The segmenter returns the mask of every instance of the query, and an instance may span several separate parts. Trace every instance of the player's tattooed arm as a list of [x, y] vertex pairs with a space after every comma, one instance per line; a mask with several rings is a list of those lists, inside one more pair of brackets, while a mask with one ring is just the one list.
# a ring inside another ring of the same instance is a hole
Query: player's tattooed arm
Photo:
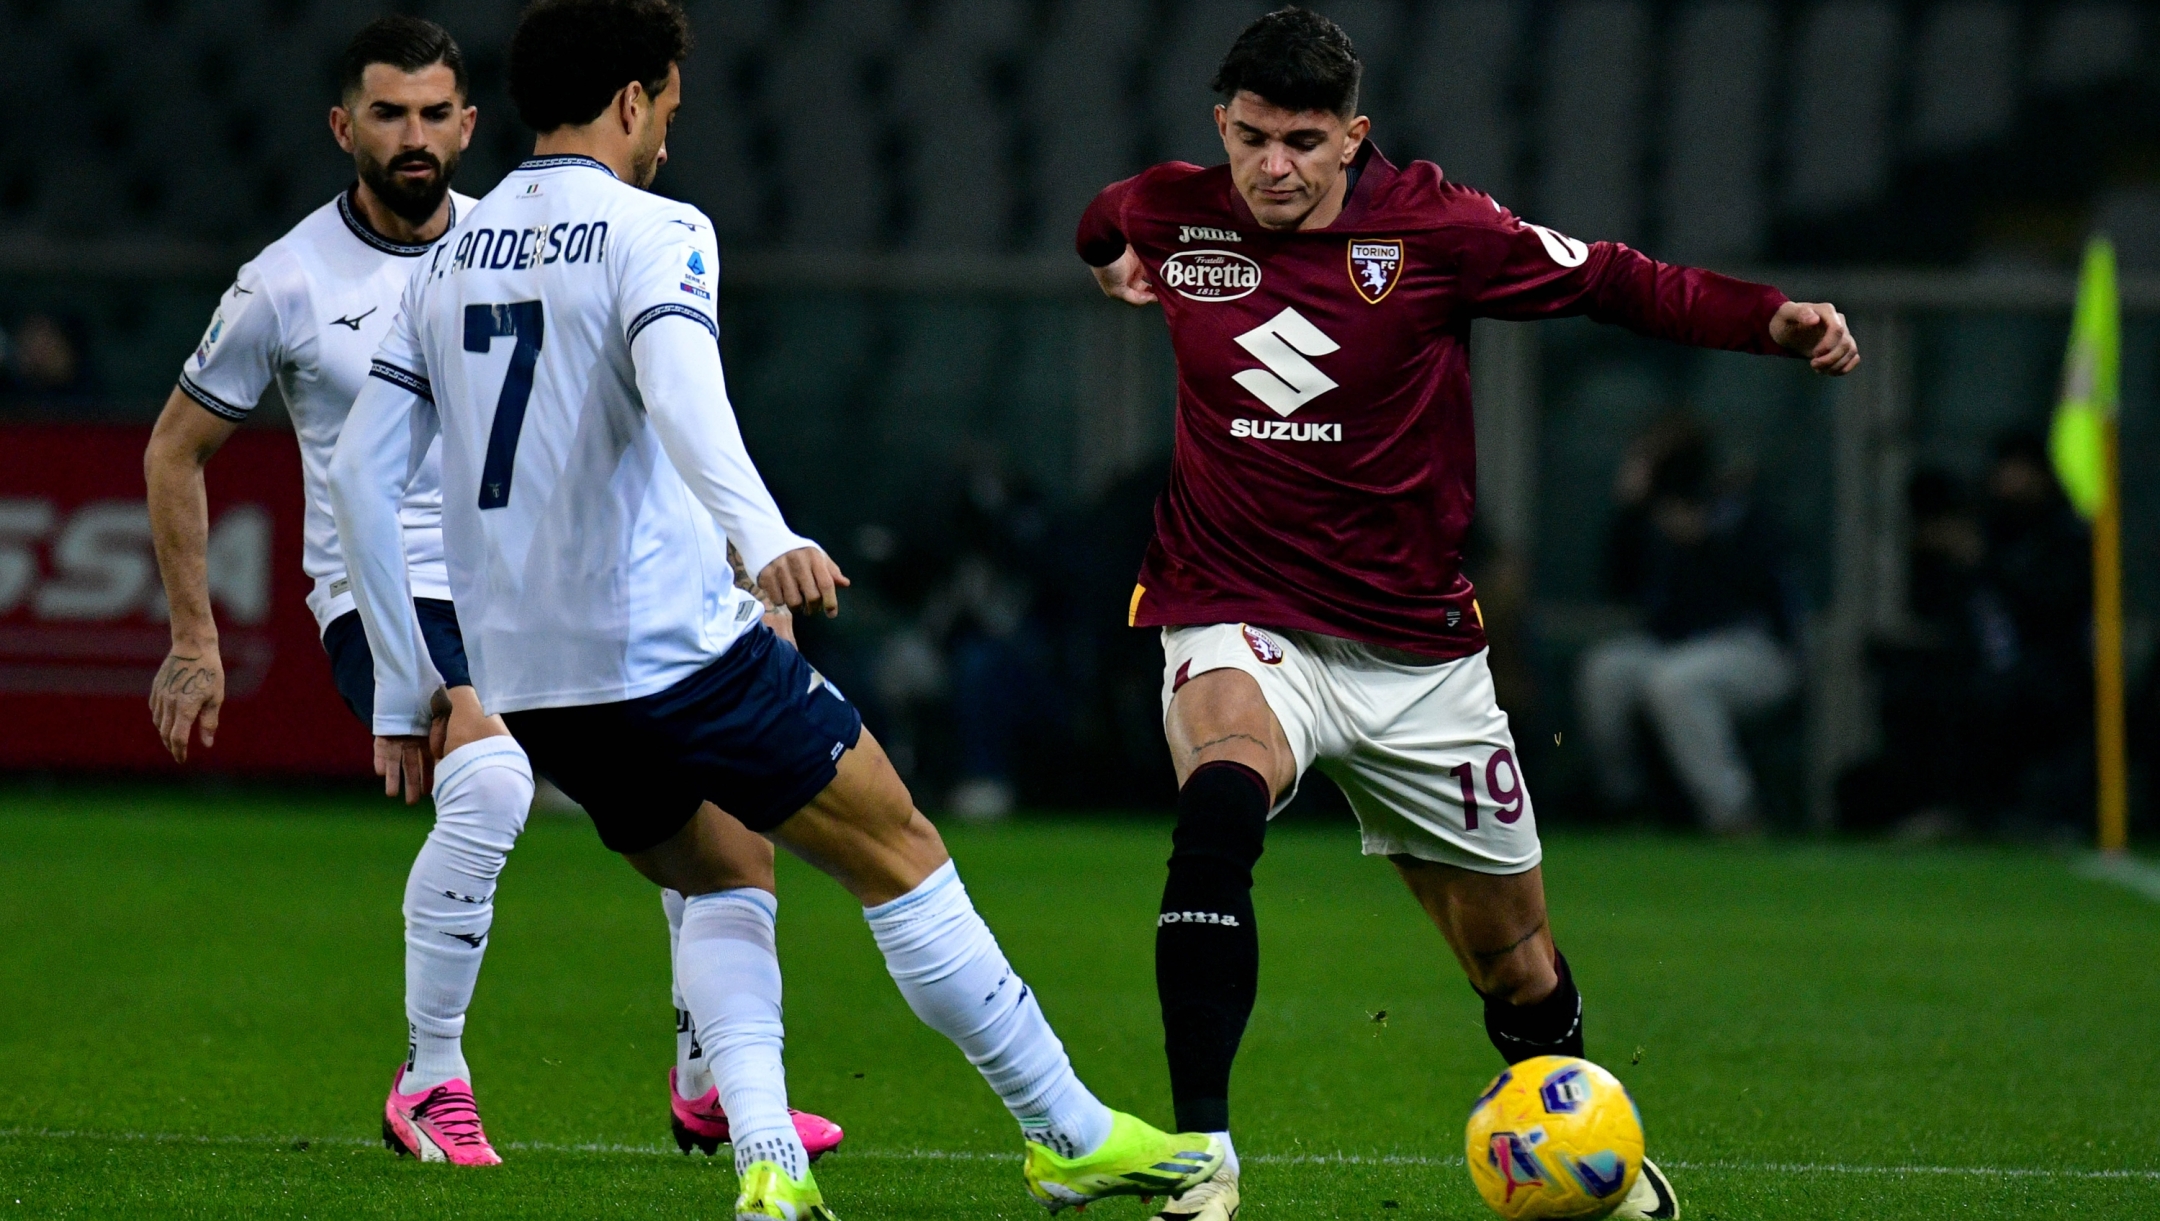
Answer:
[[1148, 279], [1145, 267], [1136, 251], [1129, 245], [1116, 261], [1104, 266], [1091, 268], [1099, 286], [1106, 296], [1137, 307], [1153, 304], [1158, 300], [1153, 287]]
[[734, 582], [736, 586], [758, 598], [764, 610], [762, 622], [778, 636], [792, 645], [798, 644], [795, 636], [792, 613], [787, 606], [777, 603], [768, 596], [748, 571], [746, 564], [736, 546], [730, 541], [727, 548], [728, 559], [734, 572]]
[[175, 759], [185, 762], [192, 737], [198, 736], [206, 749], [213, 745], [226, 688], [207, 580], [208, 509], [202, 468], [237, 426], [210, 413], [176, 388], [161, 414], [144, 458], [148, 508], [154, 548], [169, 607], [172, 646], [154, 681], [148, 704], [159, 736]]

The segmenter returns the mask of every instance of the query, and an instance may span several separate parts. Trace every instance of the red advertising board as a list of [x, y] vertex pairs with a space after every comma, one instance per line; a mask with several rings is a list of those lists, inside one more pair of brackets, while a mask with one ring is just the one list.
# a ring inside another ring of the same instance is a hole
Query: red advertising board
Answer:
[[282, 774], [367, 774], [370, 739], [337, 697], [306, 599], [310, 583], [301, 570], [303, 503], [299, 449], [289, 432], [247, 429], [236, 433], [208, 465], [209, 578], [229, 690], [214, 748], [193, 747], [184, 770], [166, 754], [149, 718], [147, 693], [170, 644], [165, 601], [150, 542], [142, 465], [149, 429], [111, 426], [24, 425], [0, 427], [0, 768]]

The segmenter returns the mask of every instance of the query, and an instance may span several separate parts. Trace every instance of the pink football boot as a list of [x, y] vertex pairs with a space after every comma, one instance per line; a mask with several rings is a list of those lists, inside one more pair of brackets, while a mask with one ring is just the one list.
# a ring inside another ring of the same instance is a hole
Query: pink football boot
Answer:
[[470, 1085], [462, 1079], [454, 1079], [425, 1091], [407, 1094], [400, 1091], [405, 1069], [399, 1066], [386, 1102], [382, 1132], [385, 1146], [401, 1156], [413, 1156], [424, 1162], [447, 1162], [458, 1166], [498, 1165], [502, 1160], [486, 1139]]
[[[669, 1089], [672, 1129], [679, 1148], [686, 1154], [696, 1147], [708, 1155], [715, 1155], [720, 1145], [730, 1141], [729, 1121], [722, 1109], [717, 1086], [695, 1101], [683, 1099], [677, 1089], [677, 1069], [669, 1069]], [[820, 1116], [791, 1109], [790, 1114], [808, 1155], [813, 1162], [842, 1143], [845, 1134], [839, 1126]]]

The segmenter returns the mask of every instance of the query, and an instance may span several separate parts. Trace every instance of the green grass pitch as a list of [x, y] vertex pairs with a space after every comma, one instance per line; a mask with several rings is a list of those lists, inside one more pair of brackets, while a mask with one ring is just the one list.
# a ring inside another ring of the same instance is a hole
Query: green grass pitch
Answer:
[[[63, 1216], [723, 1217], [734, 1196], [728, 1165], [673, 1153], [660, 1094], [673, 1046], [658, 899], [576, 819], [538, 817], [511, 861], [467, 1042], [490, 1132], [509, 1160], [496, 1171], [462, 1172], [394, 1160], [376, 1141], [382, 1092], [402, 1049], [398, 896], [426, 822], [366, 796], [68, 788], [0, 791], [0, 1219]], [[1589, 1000], [1589, 1051], [1631, 1086], [1691, 1218], [2160, 1217], [2159, 904], [2073, 874], [2060, 859], [2029, 852], [1781, 845], [1734, 848], [1656, 838], [1557, 834], [1547, 844], [1554, 922]], [[1498, 1068], [1453, 961], [1383, 864], [1362, 859], [1348, 827], [1279, 826], [1258, 872], [1264, 981], [1235, 1087], [1250, 1218], [1483, 1218], [1459, 1158], [1465, 1106]], [[850, 1139], [817, 1173], [847, 1221], [1038, 1216], [1019, 1184], [1015, 1129], [961, 1056], [913, 1020], [886, 977], [858, 913], [838, 888], [792, 862], [783, 868], [781, 921], [794, 1099], [846, 1125]], [[1059, 1027], [1084, 1077], [1110, 1103], [1169, 1120], [1149, 953], [1168, 824], [1141, 819], [1037, 819], [991, 831], [947, 830], [977, 903]], [[1111, 1201], [1088, 1216], [1140, 1219], [1137, 1201]]]

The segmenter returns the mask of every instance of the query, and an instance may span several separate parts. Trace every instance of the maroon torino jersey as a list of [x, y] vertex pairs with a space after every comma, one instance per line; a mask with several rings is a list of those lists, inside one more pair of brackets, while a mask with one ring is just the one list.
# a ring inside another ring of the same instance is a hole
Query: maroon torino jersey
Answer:
[[1165, 163], [1105, 189], [1083, 215], [1077, 252], [1093, 267], [1113, 263], [1130, 243], [1144, 264], [1170, 330], [1178, 376], [1174, 461], [1128, 615], [1133, 626], [1242, 622], [1307, 630], [1450, 660], [1484, 648], [1483, 628], [1459, 560], [1476, 493], [1468, 351], [1474, 317], [1516, 320], [1581, 315], [1691, 345], [1775, 355], [1767, 323], [1786, 297], [1772, 288], [1656, 262], [1620, 243], [1585, 244], [1516, 218], [1483, 193], [1445, 180], [1438, 166], [1420, 160], [1399, 171], [1367, 143], [1342, 214], [1326, 229], [1283, 233], [1261, 228], [1233, 187], [1228, 167]]

